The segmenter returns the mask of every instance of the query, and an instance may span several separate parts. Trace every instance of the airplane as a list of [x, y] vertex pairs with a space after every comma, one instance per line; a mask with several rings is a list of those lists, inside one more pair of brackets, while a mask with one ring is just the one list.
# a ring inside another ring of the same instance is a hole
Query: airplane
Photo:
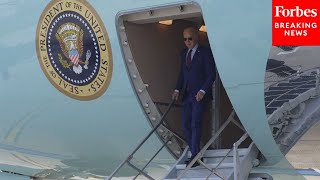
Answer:
[[[287, 156], [311, 130], [316, 127], [319, 119], [319, 48], [303, 46], [271, 46], [271, 1], [257, 1], [247, 0], [230, 2], [221, 0], [111, 0], [107, 1], [77, 0], [30, 1], [22, 0], [0, 0], [0, 50], [2, 58], [0, 69], [0, 109], [1, 115], [0, 138], [0, 179], [187, 179], [303, 179], [307, 176], [319, 179], [320, 174], [316, 167], [296, 168]], [[189, 154], [181, 128], [181, 102], [171, 101], [171, 94], [177, 80], [179, 69], [179, 52], [183, 47], [182, 30], [190, 26], [199, 28], [200, 43], [212, 48], [218, 75], [212, 88], [215, 97], [205, 114], [202, 138], [202, 150], [192, 162], [199, 161], [202, 166], [194, 169], [183, 163]], [[315, 147], [318, 141], [312, 140], [310, 146]], [[306, 157], [306, 153], [302, 151], [298, 157]], [[317, 156], [311, 156], [307, 163]], [[318, 137], [312, 133], [312, 139]]]

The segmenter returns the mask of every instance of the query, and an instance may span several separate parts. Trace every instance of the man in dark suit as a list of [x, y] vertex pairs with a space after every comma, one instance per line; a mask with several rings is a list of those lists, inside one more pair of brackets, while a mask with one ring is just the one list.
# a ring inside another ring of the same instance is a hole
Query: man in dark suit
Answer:
[[185, 137], [190, 149], [192, 155], [191, 158], [192, 159], [197, 155], [200, 150], [200, 141], [201, 135], [202, 117], [206, 106], [211, 99], [212, 101], [212, 86], [215, 79], [215, 66], [213, 56], [211, 50], [202, 46], [198, 44], [198, 31], [194, 28], [190, 27], [185, 29], [183, 33], [184, 41], [187, 48], [183, 49], [181, 53], [181, 66], [179, 78], [175, 89], [173, 95], [172, 93], [172, 98], [177, 100], [181, 93], [183, 106], [182, 109], [182, 116], [183, 130]]

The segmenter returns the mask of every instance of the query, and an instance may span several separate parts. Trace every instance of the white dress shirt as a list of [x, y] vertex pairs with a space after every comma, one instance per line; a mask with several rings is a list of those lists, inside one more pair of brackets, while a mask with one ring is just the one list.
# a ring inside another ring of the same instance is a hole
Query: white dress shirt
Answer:
[[[191, 57], [191, 62], [192, 60], [199, 45], [197, 44], [192, 48]], [[189, 49], [186, 55], [186, 60], [187, 58], [187, 56], [190, 50], [191, 49]]]

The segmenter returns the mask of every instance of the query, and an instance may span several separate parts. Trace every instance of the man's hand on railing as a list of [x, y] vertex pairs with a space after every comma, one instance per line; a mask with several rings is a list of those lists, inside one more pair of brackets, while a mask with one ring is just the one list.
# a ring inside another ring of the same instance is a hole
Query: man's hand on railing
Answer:
[[172, 95], [172, 100], [178, 100], [179, 94], [179, 92], [175, 90]]

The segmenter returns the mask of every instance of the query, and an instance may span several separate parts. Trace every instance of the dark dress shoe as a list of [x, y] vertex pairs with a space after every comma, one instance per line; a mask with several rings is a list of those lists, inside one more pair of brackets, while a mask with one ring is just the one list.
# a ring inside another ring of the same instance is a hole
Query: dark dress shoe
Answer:
[[201, 165], [199, 164], [197, 160], [191, 167], [192, 168], [199, 166]]
[[[184, 162], [188, 162], [187, 161], [190, 162], [194, 159], [191, 157], [191, 158]], [[203, 156], [202, 158], [199, 159], [203, 162], [204, 162]]]

